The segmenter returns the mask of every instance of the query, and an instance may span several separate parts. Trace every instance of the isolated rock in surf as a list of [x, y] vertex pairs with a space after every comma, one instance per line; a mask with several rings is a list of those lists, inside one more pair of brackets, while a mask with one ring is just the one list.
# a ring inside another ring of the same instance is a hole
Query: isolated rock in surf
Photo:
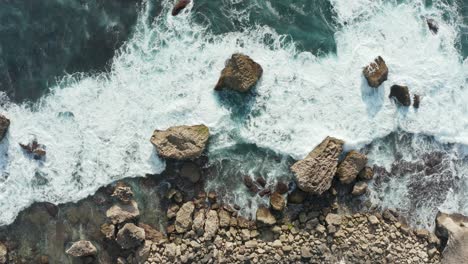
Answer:
[[448, 264], [454, 264], [465, 263], [468, 259], [468, 217], [460, 214], [447, 214], [439, 212], [436, 218], [436, 233], [442, 241], [447, 241], [446, 247], [443, 249], [442, 255], [443, 263]]
[[177, 16], [182, 10], [186, 8], [186, 6], [192, 1], [188, 0], [179, 0], [174, 6], [172, 10], [172, 16]]
[[338, 159], [343, 149], [344, 141], [331, 137], [327, 137], [324, 141], [317, 146], [312, 152], [310, 152], [306, 158], [295, 163], [291, 168], [292, 172], [295, 174], [298, 187], [302, 190], [310, 193], [320, 195], [331, 187], [332, 181], [338, 166]]
[[89, 241], [83, 240], [79, 240], [81, 241], [74, 242], [70, 248], [66, 250], [66, 254], [67, 254], [74, 257], [80, 257], [93, 256], [97, 254], [97, 250], [95, 246]]
[[437, 34], [438, 32], [439, 27], [437, 23], [434, 19], [430, 18], [429, 17], [426, 21], [428, 26], [430, 30], [433, 34]]
[[355, 180], [360, 171], [364, 169], [367, 163], [367, 158], [365, 155], [353, 150], [348, 153], [344, 159], [339, 165], [336, 173], [339, 179], [343, 183], [348, 184]]
[[224, 69], [222, 70], [221, 75], [216, 85], [215, 90], [220, 90], [226, 88], [241, 92], [246, 92], [250, 90], [258, 81], [261, 77], [263, 73], [262, 67], [248, 56], [242, 54], [236, 53], [227, 61]]
[[175, 126], [165, 130], [155, 130], [151, 139], [151, 143], [155, 146], [159, 155], [163, 158], [182, 160], [195, 159], [199, 157], [205, 149], [209, 136], [209, 128], [204, 125], [197, 125], [193, 126]]
[[38, 143], [36, 139], [33, 139], [30, 143], [26, 144], [19, 143], [20, 147], [28, 154], [32, 155], [34, 159], [39, 160], [45, 157], [46, 156], [46, 152], [45, 147], [44, 145]]
[[413, 107], [415, 108], [419, 108], [420, 104], [421, 98], [419, 95], [415, 94], [413, 97]]
[[399, 104], [400, 103], [402, 105], [407, 107], [411, 105], [411, 100], [408, 88], [407, 86], [395, 85], [394, 84], [391, 88], [391, 92], [390, 93], [389, 98], [395, 98]]
[[4, 116], [0, 114], [0, 141], [2, 141], [6, 134], [9, 128], [10, 124], [10, 120]]
[[370, 64], [363, 69], [363, 73], [366, 79], [367, 79], [368, 85], [374, 88], [376, 88], [380, 86], [383, 82], [387, 80], [388, 76], [388, 68], [385, 62], [381, 56], [378, 56], [375, 60], [375, 61]]

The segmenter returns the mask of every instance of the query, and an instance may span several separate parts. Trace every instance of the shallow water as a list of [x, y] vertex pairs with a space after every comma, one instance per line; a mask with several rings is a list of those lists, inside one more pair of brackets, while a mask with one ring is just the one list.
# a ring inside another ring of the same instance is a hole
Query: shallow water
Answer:
[[[177, 17], [170, 16], [172, 1], [146, 1], [132, 36], [114, 58], [110, 72], [98, 74], [76, 74], [67, 76], [45, 96], [32, 105], [12, 103], [4, 96], [0, 110], [12, 120], [9, 135], [0, 145], [1, 162], [0, 195], [0, 224], [10, 223], [21, 210], [36, 200], [60, 203], [82, 199], [104, 185], [118, 179], [162, 172], [166, 163], [157, 157], [149, 139], [154, 129], [163, 129], [173, 125], [203, 123], [209, 126], [212, 134], [208, 154], [211, 164], [229, 164], [220, 167], [219, 174], [208, 186], [228, 186], [226, 197], [231, 197], [249, 213], [253, 212], [256, 204], [264, 202], [261, 198], [250, 199], [240, 181], [245, 173], [255, 178], [259, 173], [272, 183], [281, 178], [291, 178], [288, 167], [292, 159], [302, 158], [326, 136], [331, 135], [346, 140], [346, 149], [361, 148], [373, 142], [372, 146], [404, 146], [408, 143], [395, 142], [385, 137], [391, 133], [409, 133], [432, 138], [430, 151], [444, 151], [457, 157], [455, 162], [460, 169], [450, 172], [451, 190], [445, 199], [427, 200], [429, 193], [423, 192], [418, 196], [406, 196], [407, 182], [393, 180], [385, 190], [391, 198], [381, 197], [381, 187], [372, 187], [374, 200], [383, 206], [396, 207], [410, 214], [413, 203], [403, 199], [419, 200], [418, 208], [431, 207], [416, 217], [425, 226], [435, 207], [442, 207], [468, 213], [468, 205], [456, 186], [466, 185], [466, 152], [459, 151], [468, 145], [467, 64], [460, 43], [463, 38], [463, 8], [437, 0], [430, 4], [423, 1], [400, 1], [340, 0], [304, 2], [224, 0], [217, 3], [195, 1]], [[215, 93], [213, 89], [225, 61], [234, 52], [246, 53], [263, 66], [264, 74], [256, 88], [249, 94], [242, 96], [227, 92]], [[362, 67], [379, 55], [383, 56], [390, 70], [389, 80], [377, 90], [368, 87], [361, 73]], [[419, 110], [398, 108], [388, 99], [389, 87], [395, 83], [409, 85], [411, 92], [423, 96]], [[29, 141], [32, 136], [47, 147], [46, 161], [33, 160], [22, 152], [17, 143]], [[391, 147], [388, 153], [371, 150], [371, 164], [379, 166], [389, 165], [396, 151]], [[439, 34], [431, 34], [425, 22], [425, 17], [434, 18], [439, 24]], [[410, 157], [414, 150], [405, 148], [402, 154]]]

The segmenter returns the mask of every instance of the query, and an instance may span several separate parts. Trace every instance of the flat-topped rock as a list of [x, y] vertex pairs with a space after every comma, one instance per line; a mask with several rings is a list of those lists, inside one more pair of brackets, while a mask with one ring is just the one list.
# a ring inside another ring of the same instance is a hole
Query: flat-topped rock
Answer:
[[292, 172], [295, 174], [298, 187], [303, 191], [319, 195], [328, 190], [331, 186], [333, 178], [337, 170], [338, 164], [338, 159], [343, 149], [344, 141], [331, 137], [327, 137], [324, 141], [317, 146], [313, 151], [309, 153], [307, 157], [295, 163], [291, 168]]
[[209, 128], [204, 125], [197, 125], [193, 126], [175, 126], [165, 130], [155, 130], [151, 139], [151, 143], [155, 146], [158, 153], [162, 158], [165, 158], [179, 160], [184, 160], [195, 159], [199, 157], [205, 149], [210, 135]]
[[195, 207], [194, 203], [190, 201], [183, 204], [177, 213], [176, 217], [175, 226], [177, 233], [181, 233], [185, 232], [191, 228], [192, 222], [193, 222], [192, 217]]
[[122, 249], [128, 249], [135, 248], [139, 246], [144, 242], [145, 238], [145, 232], [143, 228], [139, 227], [132, 223], [127, 223], [121, 228], [117, 234], [116, 239], [117, 243], [121, 246]]
[[137, 203], [133, 200], [132, 200], [127, 204], [119, 203], [114, 205], [106, 211], [106, 217], [114, 224], [118, 224], [130, 221], [138, 217], [140, 214]]

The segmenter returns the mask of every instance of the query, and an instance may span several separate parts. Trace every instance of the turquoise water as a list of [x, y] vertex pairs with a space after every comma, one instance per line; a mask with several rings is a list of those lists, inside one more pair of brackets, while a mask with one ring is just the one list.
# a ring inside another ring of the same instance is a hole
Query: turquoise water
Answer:
[[[125, 3], [117, 1], [106, 16], [96, 1], [88, 5], [72, 0], [45, 2], [36, 14], [44, 19], [31, 19], [17, 14], [31, 12], [30, 6], [4, 1], [3, 18], [15, 14], [18, 19], [7, 21], [13, 37], [0, 39], [2, 59], [18, 60], [29, 67], [19, 67], [16, 82], [1, 98], [0, 111], [13, 120], [7, 137], [0, 145], [0, 196], [1, 224], [10, 223], [20, 210], [37, 201], [60, 203], [82, 199], [102, 186], [119, 179], [163, 172], [166, 163], [159, 158], [149, 140], [154, 129], [163, 129], [174, 125], [203, 123], [210, 127], [212, 136], [207, 154], [217, 173], [208, 183], [208, 188], [224, 188], [225, 198], [242, 206], [245, 214], [253, 214], [257, 205], [268, 203], [265, 198], [248, 196], [241, 182], [243, 176], [264, 177], [271, 183], [293, 178], [288, 169], [294, 159], [302, 158], [328, 135], [344, 139], [346, 150], [362, 148], [369, 152], [370, 164], [384, 168], [369, 197], [381, 207], [394, 207], [416, 219], [430, 219], [438, 208], [468, 213], [464, 190], [467, 183], [468, 101], [466, 49], [465, 4], [460, 2], [432, 1], [331, 0], [327, 1], [258, 1], [250, 0], [194, 1], [177, 18], [170, 15], [173, 1], [125, 2], [136, 7], [127, 14], [118, 12]], [[227, 92], [215, 93], [213, 89], [226, 59], [234, 52], [246, 53], [263, 66], [264, 75], [253, 92], [242, 96]], [[131, 25], [122, 47], [107, 55], [91, 42], [76, 46], [87, 36], [98, 35], [104, 43], [108, 38], [100, 33], [115, 24]], [[362, 67], [379, 55], [384, 57], [390, 69], [389, 80], [377, 90], [369, 88], [362, 76]], [[412, 92], [423, 97], [420, 110], [397, 108], [387, 97], [391, 84], [407, 84]], [[394, 164], [417, 163], [434, 152], [443, 152], [444, 162], [431, 173], [392, 171]], [[47, 147], [47, 158], [42, 161], [30, 160], [17, 145], [34, 137]], [[430, 192], [419, 192], [418, 186], [435, 186], [438, 180], [443, 174], [442, 195], [431, 200]], [[434, 18], [439, 25], [439, 34], [430, 33], [425, 18]], [[25, 34], [32, 25], [48, 34], [37, 40], [35, 34]], [[37, 61], [29, 52], [33, 47], [43, 52]], [[121, 22], [132, 17], [131, 11], [139, 18], [129, 24]], [[35, 79], [44, 85], [19, 85]], [[22, 99], [32, 99], [32, 104], [17, 103]]]

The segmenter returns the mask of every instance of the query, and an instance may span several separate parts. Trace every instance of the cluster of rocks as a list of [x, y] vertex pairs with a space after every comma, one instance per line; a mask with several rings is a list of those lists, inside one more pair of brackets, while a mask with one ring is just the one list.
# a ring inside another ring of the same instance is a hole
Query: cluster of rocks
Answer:
[[[389, 71], [387, 66], [384, 60], [380, 55], [373, 62], [366, 66], [363, 70], [363, 74], [367, 81], [369, 86], [374, 88], [378, 88], [381, 84], [387, 80]], [[395, 85], [397, 84], [391, 86], [391, 91], [389, 97], [395, 99], [397, 103], [408, 108], [411, 104], [411, 99], [408, 87], [401, 85]], [[419, 95], [415, 94], [413, 96], [413, 108], [419, 108], [421, 99]]]
[[440, 259], [438, 248], [440, 242], [436, 236], [424, 230], [413, 230], [398, 221], [394, 212], [386, 211], [382, 215], [378, 213], [362, 213], [343, 215], [334, 213], [336, 206], [317, 208], [312, 201], [301, 205], [299, 210], [292, 210], [283, 214], [276, 214], [265, 208], [258, 208], [256, 220], [249, 220], [239, 215], [237, 210], [227, 205], [220, 205], [217, 201], [200, 194], [195, 201], [189, 201], [178, 206], [178, 210], [171, 206], [166, 215], [172, 221], [167, 230], [167, 237], [163, 242], [159, 240], [151, 243], [147, 263], [295, 263], [299, 262], [314, 263], [335, 263], [342, 261], [349, 263], [439, 263]]

